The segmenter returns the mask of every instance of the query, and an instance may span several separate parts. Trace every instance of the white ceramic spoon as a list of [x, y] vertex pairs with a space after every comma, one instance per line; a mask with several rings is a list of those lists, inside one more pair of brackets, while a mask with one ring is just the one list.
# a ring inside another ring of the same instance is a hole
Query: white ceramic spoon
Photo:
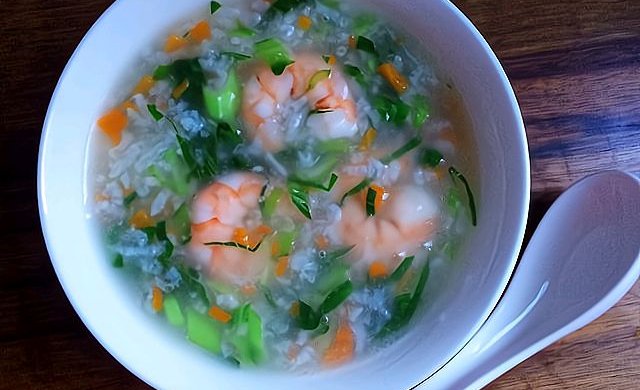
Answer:
[[632, 286], [640, 275], [640, 181], [632, 175], [618, 171], [607, 171], [590, 176], [576, 183], [560, 196], [541, 221], [519, 263], [511, 282], [493, 313], [471, 340], [455, 357], [417, 388], [433, 389], [479, 389], [527, 358], [555, 341], [595, 320], [618, 301]]

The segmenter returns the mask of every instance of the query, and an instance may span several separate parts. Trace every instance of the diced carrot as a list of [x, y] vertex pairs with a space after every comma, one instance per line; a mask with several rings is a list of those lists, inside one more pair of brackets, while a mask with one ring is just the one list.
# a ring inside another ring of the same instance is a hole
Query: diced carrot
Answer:
[[360, 150], [367, 151], [365, 150], [371, 149], [370, 148], [375, 140], [377, 133], [376, 129], [372, 127], [368, 128], [370, 129], [367, 129], [362, 138], [359, 145]]
[[409, 85], [407, 79], [397, 70], [393, 64], [389, 63], [385, 63], [378, 67], [378, 73], [382, 75], [398, 94], [402, 94], [408, 89]]
[[134, 88], [132, 92], [132, 94], [144, 94], [148, 93], [155, 83], [155, 82], [154, 78], [150, 75], [143, 75], [137, 84]]
[[217, 306], [212, 306], [208, 312], [208, 315], [214, 319], [220, 322], [224, 323], [228, 323], [232, 318], [231, 314], [227, 312], [221, 308]]
[[249, 296], [253, 295], [256, 293], [257, 289], [255, 285], [256, 284], [246, 283], [248, 284], [244, 284], [241, 288], [241, 291], [244, 295]]
[[153, 286], [152, 291], [152, 309], [156, 312], [158, 312], [162, 310], [163, 306], [163, 294], [162, 290], [158, 287], [157, 286]]
[[189, 83], [188, 79], [185, 79], [177, 86], [173, 89], [172, 93], [172, 97], [176, 100], [180, 98], [188, 88], [189, 87]]
[[280, 245], [278, 241], [274, 241], [271, 246], [271, 255], [273, 256], [277, 256], [280, 252]]
[[174, 52], [183, 48], [188, 45], [188, 41], [184, 38], [174, 34], [168, 36], [165, 42], [164, 49], [165, 52], [169, 53]]
[[247, 229], [243, 227], [239, 227], [235, 229], [234, 229], [232, 241], [233, 241], [242, 245], [247, 245], [249, 242], [249, 233]]
[[188, 36], [191, 41], [198, 43], [211, 38], [211, 30], [210, 26], [208, 22], [203, 20], [193, 26], [189, 32]]
[[299, 303], [298, 301], [294, 301], [291, 305], [289, 311], [290, 315], [295, 318], [296, 318], [299, 316], [300, 312], [300, 308]]
[[376, 196], [374, 202], [374, 207], [377, 211], [382, 205], [383, 200], [384, 202], [385, 196], [385, 191], [384, 187], [376, 185], [377, 184], [371, 184], [371, 188], [376, 192]]
[[379, 261], [375, 261], [370, 265], [369, 270], [369, 276], [371, 279], [375, 279], [380, 278], [387, 276], [387, 268], [385, 264], [383, 262]]
[[298, 18], [297, 23], [298, 27], [305, 31], [310, 29], [312, 25], [312, 19], [309, 17], [304, 15], [300, 15]]
[[118, 108], [114, 108], [98, 119], [97, 124], [101, 129], [111, 140], [113, 145], [118, 145], [121, 140], [123, 130], [127, 127], [128, 121], [126, 114], [122, 110]]
[[281, 277], [285, 274], [289, 264], [289, 257], [287, 256], [283, 256], [278, 259], [277, 265], [276, 263], [275, 273], [277, 277]]
[[130, 221], [130, 225], [138, 229], [141, 229], [147, 227], [154, 226], [155, 222], [144, 209], [140, 209], [131, 217]]
[[138, 111], [138, 107], [130, 100], [126, 100], [128, 101], [123, 102], [120, 106], [121, 109], [126, 112], [127, 109], [132, 109], [130, 110]]
[[353, 49], [355, 49], [357, 45], [357, 40], [355, 36], [354, 35], [350, 35], [348, 39], [348, 46]]
[[349, 322], [342, 320], [336, 332], [335, 338], [331, 344], [324, 353], [323, 362], [328, 365], [336, 365], [344, 363], [352, 359], [355, 345], [353, 332], [348, 323]]
[[314, 241], [316, 245], [317, 248], [322, 250], [328, 248], [329, 244], [330, 244], [329, 241], [326, 236], [322, 234], [319, 234], [314, 237]]
[[330, 65], [330, 66], [335, 64], [336, 63], [336, 59], [335, 55], [331, 54], [332, 55], [329, 55], [327, 60], [327, 64]]

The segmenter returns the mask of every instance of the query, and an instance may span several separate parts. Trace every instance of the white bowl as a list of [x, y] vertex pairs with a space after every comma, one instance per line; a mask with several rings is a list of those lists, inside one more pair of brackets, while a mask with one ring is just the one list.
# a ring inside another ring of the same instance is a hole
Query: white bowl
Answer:
[[152, 5], [146, 0], [120, 0], [115, 2], [93, 26], [76, 50], [63, 72], [51, 101], [44, 126], [39, 155], [38, 190], [42, 228], [56, 273], [70, 301], [85, 324], [105, 348], [133, 373], [151, 385], [162, 388], [220, 387], [238, 389], [272, 388], [373, 389], [406, 389], [422, 381], [444, 364], [467, 342], [489, 315], [502, 293], [512, 273], [523, 237], [529, 202], [529, 159], [524, 128], [515, 96], [496, 57], [476, 29], [450, 2], [443, 0], [368, 1], [370, 5], [390, 15], [417, 38], [460, 92], [472, 120], [478, 158], [475, 167], [479, 180], [474, 180], [478, 202], [478, 226], [472, 230], [461, 251], [459, 260], [440, 281], [432, 277], [426, 290], [425, 306], [406, 335], [388, 348], [344, 367], [305, 375], [230, 368], [166, 329], [162, 323], [149, 315], [109, 264], [88, 209], [88, 191], [86, 177], [89, 135], [97, 117], [115, 103], [116, 89], [136, 59], [153, 44], [157, 44], [168, 30], [208, 7], [208, 2], [201, 0], [155, 0]]

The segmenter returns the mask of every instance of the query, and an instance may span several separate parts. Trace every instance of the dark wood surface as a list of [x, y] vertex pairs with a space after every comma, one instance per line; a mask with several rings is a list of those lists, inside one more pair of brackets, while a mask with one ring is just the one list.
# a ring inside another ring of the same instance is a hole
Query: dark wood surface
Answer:
[[[113, 388], [145, 388], [144, 384], [116, 362], [87, 331], [69, 304], [52, 269], [41, 235], [36, 197], [36, 162], [41, 128], [49, 100], [62, 69], [85, 32], [109, 4], [109, 0], [92, 0], [81, 2], [67, 0], [25, 1], [3, 1], [0, 7], [0, 286], [0, 389], [43, 388], [62, 389]], [[529, 234], [555, 197], [572, 182], [587, 174], [608, 168], [619, 168], [640, 174], [640, 1], [607, 0], [603, 1], [579, 0], [455, 0], [486, 38], [501, 60], [514, 87], [523, 111], [532, 158], [532, 201]], [[596, 322], [540, 352], [492, 384], [492, 389], [565, 388], [637, 388], [640, 381], [640, 282], [622, 301]]]

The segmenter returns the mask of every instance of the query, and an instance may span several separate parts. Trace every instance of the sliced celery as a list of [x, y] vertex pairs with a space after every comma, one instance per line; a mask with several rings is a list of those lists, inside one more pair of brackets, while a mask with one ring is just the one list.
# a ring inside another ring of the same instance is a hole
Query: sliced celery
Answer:
[[240, 104], [240, 87], [237, 76], [234, 70], [230, 71], [230, 72], [225, 85], [221, 90], [214, 90], [208, 86], [203, 86], [203, 95], [206, 109], [208, 114], [214, 119], [218, 121], [224, 121], [230, 123], [234, 123]]
[[199, 346], [215, 354], [220, 354], [221, 350], [221, 337], [220, 332], [216, 324], [213, 320], [191, 308], [188, 308], [186, 312], [187, 326], [187, 336], [190, 341]]
[[185, 319], [179, 304], [175, 296], [170, 294], [164, 297], [164, 312], [167, 319], [170, 324], [177, 327], [183, 327], [185, 324]]

